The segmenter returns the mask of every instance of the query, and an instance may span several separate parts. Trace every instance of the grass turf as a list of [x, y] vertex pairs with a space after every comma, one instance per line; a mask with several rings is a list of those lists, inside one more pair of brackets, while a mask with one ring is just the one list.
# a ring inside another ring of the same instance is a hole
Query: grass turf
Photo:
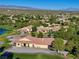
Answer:
[[13, 56], [13, 59], [65, 59], [61, 56], [57, 55], [53, 55], [41, 54], [19, 54], [15, 53]]

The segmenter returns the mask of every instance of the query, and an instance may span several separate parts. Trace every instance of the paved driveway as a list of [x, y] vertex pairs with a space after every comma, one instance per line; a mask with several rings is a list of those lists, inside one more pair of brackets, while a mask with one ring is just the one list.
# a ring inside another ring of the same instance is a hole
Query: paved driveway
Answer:
[[17, 53], [38, 53], [51, 54], [56, 54], [56, 51], [52, 51], [47, 49], [40, 49], [34, 48], [22, 47], [14, 47], [10, 48], [6, 50], [5, 51]]

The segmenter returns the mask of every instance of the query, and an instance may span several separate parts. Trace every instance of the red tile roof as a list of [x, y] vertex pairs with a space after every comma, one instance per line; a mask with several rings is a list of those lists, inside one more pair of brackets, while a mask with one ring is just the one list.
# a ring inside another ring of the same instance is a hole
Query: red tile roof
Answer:
[[[19, 37], [15, 38], [13, 42], [18, 43], [18, 42], [23, 43], [30, 43], [35, 44], [46, 45], [50, 45], [51, 43], [54, 39], [55, 38], [38, 38], [30, 36], [25, 36], [27, 37]], [[25, 39], [25, 40], [22, 39], [26, 38]], [[27, 41], [27, 39], [28, 39], [28, 40]]]

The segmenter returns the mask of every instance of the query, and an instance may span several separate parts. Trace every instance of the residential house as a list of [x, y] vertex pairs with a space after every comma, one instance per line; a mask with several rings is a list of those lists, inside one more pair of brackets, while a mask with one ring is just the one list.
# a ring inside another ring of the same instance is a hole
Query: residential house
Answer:
[[50, 29], [51, 31], [51, 28], [42, 26], [38, 27], [37, 28], [37, 32], [41, 32], [45, 33], [49, 31]]
[[50, 46], [52, 41], [54, 41], [54, 38], [38, 38], [30, 36], [22, 36], [14, 38], [14, 40], [12, 42], [14, 46], [19, 47], [27, 47], [40, 48], [46, 48], [46, 49]]
[[61, 25], [60, 24], [56, 24], [54, 23], [48, 27], [42, 27], [44, 26], [37, 27], [37, 32], [41, 32], [45, 33], [49, 31], [49, 30], [56, 31], [60, 30], [61, 29]]
[[16, 30], [19, 32], [21, 32], [21, 34], [25, 34], [25, 33], [33, 31], [32, 30], [32, 25], [26, 27], [24, 27], [20, 29]]
[[54, 31], [59, 31], [61, 29], [61, 25], [60, 24], [56, 24], [54, 23], [50, 26], [53, 32]]

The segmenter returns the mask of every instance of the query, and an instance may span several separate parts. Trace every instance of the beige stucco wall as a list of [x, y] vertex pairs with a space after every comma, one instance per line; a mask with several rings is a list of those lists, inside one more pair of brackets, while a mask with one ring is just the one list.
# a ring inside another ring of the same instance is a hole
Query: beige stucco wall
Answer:
[[29, 44], [29, 47], [33, 47], [33, 44]]
[[[23, 47], [25, 45], [22, 43], [16, 43], [16, 47]], [[28, 44], [26, 44], [26, 47], [28, 47]]]
[[21, 47], [23, 45], [20, 43], [16, 43], [16, 47]]
[[[29, 47], [40, 48], [46, 48], [47, 50], [48, 46], [49, 45], [45, 45], [33, 44], [32, 44], [30, 42]], [[22, 43], [16, 43], [16, 47], [23, 47], [25, 45]], [[26, 47], [28, 47], [28, 44], [26, 44]]]
[[48, 48], [48, 45], [44, 45], [34, 44], [34, 47], [37, 48]]

